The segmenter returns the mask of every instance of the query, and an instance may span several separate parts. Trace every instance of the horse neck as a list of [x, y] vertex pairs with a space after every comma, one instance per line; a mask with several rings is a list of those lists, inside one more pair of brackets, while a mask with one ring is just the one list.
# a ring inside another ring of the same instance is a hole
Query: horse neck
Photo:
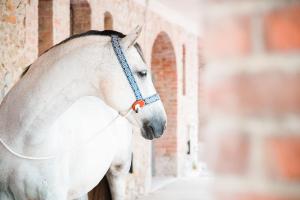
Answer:
[[[75, 39], [52, 49], [43, 55], [33, 64], [28, 72], [14, 87], [5, 98], [0, 107], [0, 118], [5, 119], [0, 127], [1, 132], [7, 132], [11, 140], [17, 136], [24, 135], [28, 138], [34, 139], [33, 143], [38, 143], [43, 140], [48, 129], [59, 116], [79, 98], [85, 96], [95, 96], [102, 98], [98, 85], [100, 77], [96, 71], [97, 61], [101, 61], [101, 55], [103, 55], [103, 47], [99, 48], [100, 44], [96, 42], [104, 42], [99, 37], [93, 36], [89, 37]], [[38, 135], [37, 137], [28, 137], [27, 136]]]

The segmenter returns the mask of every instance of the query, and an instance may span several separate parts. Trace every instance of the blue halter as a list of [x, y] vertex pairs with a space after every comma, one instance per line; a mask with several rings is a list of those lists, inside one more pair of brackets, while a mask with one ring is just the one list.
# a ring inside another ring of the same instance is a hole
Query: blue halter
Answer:
[[112, 35], [111, 38], [112, 45], [115, 53], [122, 68], [133, 91], [136, 99], [137, 100], [133, 103], [132, 108], [135, 112], [138, 112], [140, 108], [141, 108], [146, 105], [153, 103], [159, 100], [160, 100], [160, 98], [158, 94], [155, 94], [144, 99], [141, 93], [131, 70], [124, 54], [119, 42], [119, 37], [116, 35]]

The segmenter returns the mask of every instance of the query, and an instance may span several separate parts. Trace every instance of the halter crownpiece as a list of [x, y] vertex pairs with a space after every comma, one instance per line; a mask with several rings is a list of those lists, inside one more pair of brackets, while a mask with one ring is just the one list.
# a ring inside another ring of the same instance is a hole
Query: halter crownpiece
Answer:
[[158, 94], [155, 94], [146, 98], [143, 98], [143, 97], [138, 86], [131, 70], [128, 63], [126, 58], [124, 54], [120, 44], [119, 41], [120, 40], [118, 36], [116, 35], [112, 35], [111, 38], [112, 45], [115, 53], [122, 68], [133, 91], [136, 99], [137, 100], [133, 103], [132, 108], [135, 112], [139, 112], [140, 109], [146, 105], [153, 103], [159, 100], [160, 100], [160, 98]]

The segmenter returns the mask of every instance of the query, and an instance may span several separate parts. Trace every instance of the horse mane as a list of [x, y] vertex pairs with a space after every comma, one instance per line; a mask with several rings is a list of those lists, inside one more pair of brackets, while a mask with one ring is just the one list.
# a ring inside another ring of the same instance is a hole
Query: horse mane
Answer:
[[[126, 37], [126, 35], [120, 32], [113, 30], [105, 30], [101, 31], [95, 30], [89, 30], [89, 31], [73, 35], [65, 39], [59, 43], [53, 46], [46, 50], [43, 54], [56, 47], [65, 43], [66, 43], [71, 40], [82, 37], [89, 36], [107, 36], [111, 37], [112, 35], [116, 35], [120, 38], [122, 38]], [[135, 47], [143, 60], [145, 63], [145, 60], [141, 47], [138, 43], [135, 43], [134, 47]], [[31, 66], [31, 64], [25, 68], [20, 77], [21, 78], [26, 74]]]
[[124, 38], [126, 35], [120, 32], [112, 30], [106, 30], [102, 31], [94, 30], [89, 30], [89, 31], [82, 33], [73, 35], [50, 48], [50, 49], [57, 46], [65, 43], [73, 39], [74, 39], [87, 36], [96, 36], [94, 35], [103, 36], [109, 36], [116, 35], [121, 38]]
[[51, 47], [43, 53], [43, 54], [52, 49], [67, 42], [77, 38], [89, 36], [107, 36], [111, 37], [112, 35], [116, 35], [121, 38], [127, 37], [126, 36], [126, 35], [120, 32], [112, 30], [106, 30], [102, 31], [94, 30], [89, 30], [89, 31], [73, 35], [65, 39], [59, 43]]

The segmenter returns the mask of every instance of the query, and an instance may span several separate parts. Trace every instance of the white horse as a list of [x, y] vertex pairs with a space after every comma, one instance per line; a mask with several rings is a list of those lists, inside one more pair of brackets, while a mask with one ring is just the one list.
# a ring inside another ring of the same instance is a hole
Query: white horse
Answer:
[[115, 54], [111, 42], [111, 34], [116, 34], [121, 37], [120, 44], [128, 61], [137, 84], [143, 96], [150, 96], [156, 92], [151, 79], [150, 70], [145, 63], [140, 50], [136, 42], [141, 31], [139, 27], [126, 36], [114, 31], [91, 31], [68, 39], [52, 48], [36, 60], [25, 74], [6, 96], [0, 106], [0, 200], [60, 200], [86, 198], [85, 195], [107, 174], [113, 200], [123, 200], [125, 193], [125, 177], [130, 167], [132, 126], [139, 127], [144, 138], [151, 139], [160, 137], [165, 129], [166, 115], [162, 103], [157, 101], [144, 107], [137, 113], [128, 111], [135, 100], [134, 94]]

